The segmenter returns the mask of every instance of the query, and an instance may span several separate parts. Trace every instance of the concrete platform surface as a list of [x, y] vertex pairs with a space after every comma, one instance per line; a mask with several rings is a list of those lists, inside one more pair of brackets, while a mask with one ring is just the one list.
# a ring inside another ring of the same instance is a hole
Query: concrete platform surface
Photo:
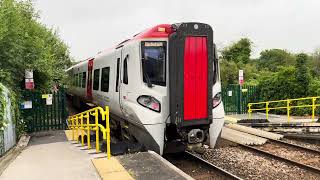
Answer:
[[7, 168], [0, 177], [1, 180], [45, 180], [96, 180], [100, 178], [93, 165], [91, 162], [93, 155], [88, 154], [88, 152], [82, 149], [76, 144], [72, 144], [69, 140], [68, 142], [64, 131], [49, 131], [51, 132], [43, 133], [32, 137], [27, 147]]
[[152, 151], [148, 151], [150, 152], [144, 152], [133, 154], [129, 154], [121, 156], [116, 157], [117, 159], [121, 164], [134, 179], [139, 180], [169, 180], [194, 179], [180, 170], [166, 160], [164, 158]]
[[142, 152], [133, 154], [129, 154], [120, 156], [111, 157], [111, 159], [103, 158], [97, 158], [92, 160], [92, 161], [98, 172], [102, 180], [146, 180], [181, 180], [185, 179], [189, 180], [194, 179], [186, 174], [153, 151], [148, 152]]
[[[312, 119], [309, 117], [300, 117], [290, 116], [290, 118], [289, 122], [286, 115], [281, 115], [269, 114], [269, 118], [268, 119], [270, 123], [289, 123], [287, 122], [294, 123], [305, 123], [312, 122]], [[232, 114], [230, 115], [226, 115], [225, 120], [227, 121], [225, 122], [235, 123], [239, 120], [244, 119], [249, 119], [249, 115], [247, 114]], [[254, 119], [265, 119], [266, 117], [267, 116], [263, 113], [252, 113], [251, 118]], [[317, 118], [314, 120], [317, 121]]]

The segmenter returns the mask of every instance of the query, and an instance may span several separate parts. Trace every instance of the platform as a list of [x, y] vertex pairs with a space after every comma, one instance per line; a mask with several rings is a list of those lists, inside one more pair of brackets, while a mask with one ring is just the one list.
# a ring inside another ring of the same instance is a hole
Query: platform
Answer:
[[98, 172], [101, 178], [106, 180], [109, 179], [134, 180], [132, 179], [141, 180], [151, 180], [149, 179], [165, 180], [169, 179], [171, 180], [192, 179], [191, 177], [183, 172], [154, 152], [150, 151], [148, 152], [142, 152], [133, 154], [129, 154], [120, 156], [115, 156], [108, 160], [107, 158], [101, 158], [93, 159], [92, 161]]
[[[308, 117], [290, 116], [290, 118], [289, 122], [286, 115], [281, 115], [269, 114], [269, 116], [268, 121], [271, 123], [308, 123], [312, 122], [312, 118]], [[250, 119], [248, 114], [231, 114], [225, 116], [225, 121], [228, 123], [236, 123], [240, 120], [246, 119]], [[251, 118], [252, 119], [266, 119], [266, 114], [262, 113], [252, 113]], [[316, 122], [319, 119], [315, 119]]]

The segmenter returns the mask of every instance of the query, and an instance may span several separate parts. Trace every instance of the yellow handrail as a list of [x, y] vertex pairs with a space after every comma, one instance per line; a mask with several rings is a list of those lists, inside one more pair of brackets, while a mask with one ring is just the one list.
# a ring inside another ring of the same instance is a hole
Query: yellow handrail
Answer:
[[[292, 108], [312, 108], [312, 122], [314, 122], [315, 116], [315, 112], [317, 107], [320, 106], [320, 104], [316, 104], [317, 99], [320, 99], [320, 96], [315, 96], [317, 97], [308, 97], [291, 99], [281, 100], [277, 100], [261, 102], [252, 103], [248, 103], [248, 110], [249, 118], [251, 119], [253, 110], [254, 111], [259, 111], [264, 110], [266, 113], [266, 119], [270, 118], [269, 117], [269, 112], [270, 110], [281, 109], [285, 109], [287, 110], [287, 114], [288, 122], [290, 121], [290, 112]], [[306, 100], [311, 100], [312, 102], [312, 104], [294, 105], [290, 104], [293, 102], [296, 102], [303, 101]], [[286, 102], [286, 106], [282, 106], [284, 105], [282, 103], [280, 107], [279, 105], [277, 108], [277, 104], [274, 105], [274, 103], [279, 103], [280, 102]], [[256, 105], [263, 105], [263, 107], [253, 107]], [[270, 106], [270, 104], [273, 104], [273, 106]]]
[[[90, 138], [90, 131], [95, 131], [96, 137], [96, 152], [100, 152], [99, 141], [99, 130], [101, 131], [103, 136], [103, 140], [106, 141], [107, 147], [107, 154], [108, 160], [111, 156], [110, 143], [110, 134], [109, 113], [109, 108], [107, 105], [104, 110], [102, 107], [96, 107], [88, 110], [68, 117], [68, 128], [73, 131], [72, 132], [72, 140], [75, 141], [75, 135], [77, 138], [76, 142], [79, 142], [78, 135], [79, 129], [81, 132], [81, 143], [83, 147], [84, 145], [84, 135], [86, 129], [87, 137], [87, 143], [88, 149], [91, 149]], [[99, 120], [99, 115], [101, 115], [101, 119], [102, 121], [106, 121], [106, 125], [105, 127], [98, 122]], [[90, 116], [94, 116], [95, 120], [94, 124], [90, 124]], [[86, 121], [84, 124], [84, 119], [86, 119]]]

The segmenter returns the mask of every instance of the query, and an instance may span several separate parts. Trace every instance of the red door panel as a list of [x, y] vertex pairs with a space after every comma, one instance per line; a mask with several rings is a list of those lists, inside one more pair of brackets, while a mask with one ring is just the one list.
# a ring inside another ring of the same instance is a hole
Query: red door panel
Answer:
[[91, 99], [92, 97], [92, 78], [93, 80], [92, 76], [93, 64], [93, 59], [92, 59], [88, 61], [88, 72], [87, 87], [87, 98]]
[[208, 64], [207, 37], [200, 37], [190, 36], [185, 39], [184, 60], [184, 120], [190, 120], [203, 119], [208, 117]]

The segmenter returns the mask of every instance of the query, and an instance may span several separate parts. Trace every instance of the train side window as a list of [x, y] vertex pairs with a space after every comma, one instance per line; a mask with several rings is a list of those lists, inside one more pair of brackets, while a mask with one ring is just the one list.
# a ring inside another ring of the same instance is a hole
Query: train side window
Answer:
[[79, 73], [77, 73], [76, 76], [76, 87], [80, 86], [79, 85]]
[[123, 69], [123, 82], [124, 84], [128, 84], [128, 74], [127, 61], [129, 57], [127, 54], [126, 59], [125, 57], [123, 64], [124, 62]]
[[93, 83], [93, 90], [99, 90], [99, 83], [100, 69], [96, 69], [95, 71], [94, 69], [94, 75], [93, 80], [94, 78]]
[[86, 86], [86, 72], [83, 72], [82, 75], [82, 88], [85, 88]]
[[102, 68], [101, 83], [101, 91], [105, 92], [109, 92], [109, 79], [110, 71], [110, 67], [104, 67], [106, 68]]
[[118, 58], [117, 61], [117, 65], [116, 80], [116, 92], [120, 91], [119, 90], [119, 78], [120, 64], [120, 58]]
[[76, 86], [76, 76], [77, 78], [76, 74], [73, 74], [73, 86]]
[[82, 73], [79, 73], [78, 76], [79, 76], [78, 79], [78, 87], [81, 87], [82, 75]]

